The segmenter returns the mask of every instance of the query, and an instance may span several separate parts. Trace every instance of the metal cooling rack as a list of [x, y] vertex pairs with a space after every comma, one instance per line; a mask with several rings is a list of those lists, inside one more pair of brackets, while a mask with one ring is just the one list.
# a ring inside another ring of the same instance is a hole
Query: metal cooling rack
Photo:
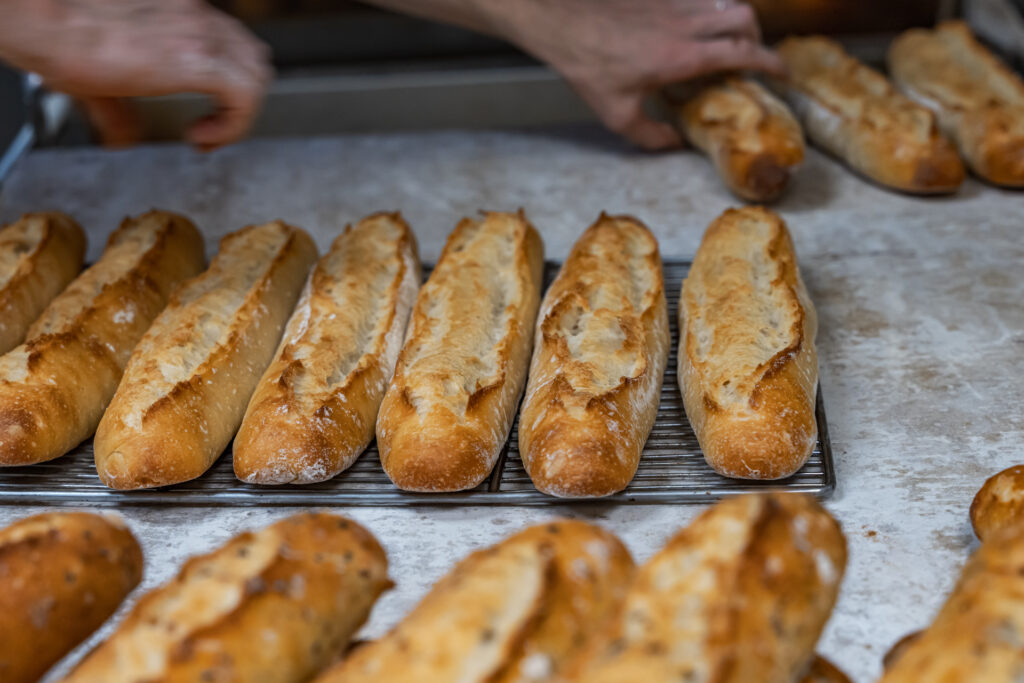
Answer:
[[[91, 440], [55, 461], [26, 467], [0, 469], [0, 504], [99, 506], [172, 504], [203, 506], [372, 506], [383, 507], [413, 505], [542, 505], [589, 502], [595, 499], [557, 499], [535, 490], [518, 455], [518, 415], [509, 440], [490, 478], [473, 490], [446, 494], [407, 493], [396, 489], [383, 472], [374, 443], [350, 469], [329, 481], [311, 485], [266, 487], [242, 483], [234, 477], [230, 454], [226, 452], [208, 472], [194, 481], [154, 490], [115, 492], [102, 484], [95, 473]], [[819, 388], [816, 405], [819, 440], [808, 462], [797, 474], [783, 481], [765, 482], [727, 479], [716, 474], [705, 462], [683, 408], [675, 371], [678, 339], [677, 315], [680, 286], [690, 264], [671, 260], [664, 265], [672, 344], [656, 422], [645, 448], [635, 478], [625, 491], [599, 500], [623, 503], [701, 503], [744, 493], [774, 489], [808, 493], [824, 499], [834, 491], [836, 480], [822, 396]], [[546, 283], [554, 279], [559, 264], [547, 263]]]

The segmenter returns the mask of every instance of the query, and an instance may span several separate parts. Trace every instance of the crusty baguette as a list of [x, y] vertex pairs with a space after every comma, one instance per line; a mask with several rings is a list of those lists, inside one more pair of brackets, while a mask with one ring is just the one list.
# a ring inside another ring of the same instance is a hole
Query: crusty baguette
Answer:
[[913, 29], [903, 34], [892, 43], [888, 56], [889, 69], [896, 84], [906, 95], [935, 112], [943, 131], [955, 141], [961, 154], [973, 171], [990, 182], [1013, 187], [1024, 187], [1024, 81], [975, 39], [967, 25], [960, 20], [941, 23], [935, 30]]
[[342, 653], [380, 594], [389, 587], [386, 554], [373, 536], [355, 522], [326, 513], [308, 513], [290, 517], [256, 533], [243, 533], [207, 555], [191, 558], [172, 581], [143, 596], [109, 639], [101, 644], [64, 680], [68, 683], [103, 683], [227, 681], [273, 683], [298, 683], [307, 681]]
[[40, 316], [46, 307], [78, 274], [81, 269], [86, 245], [86, 237], [80, 226], [67, 215], [58, 212], [27, 213], [18, 220], [0, 229], [0, 354], [4, 354], [23, 342], [29, 326]]
[[37, 680], [55, 663], [99, 627], [115, 610], [141, 579], [143, 564], [142, 550], [135, 538], [119, 518], [79, 512], [35, 514], [0, 530], [0, 681], [7, 683], [31, 683]]
[[749, 479], [779, 479], [795, 473], [808, 459], [816, 441], [815, 399], [818, 375], [815, 339], [817, 326], [816, 313], [803, 285], [789, 233], [780, 217], [764, 208], [727, 209], [707, 230], [682, 288], [680, 308], [679, 380], [687, 415], [709, 465], [724, 476]]
[[260, 377], [268, 365], [316, 255], [316, 247], [306, 232], [279, 221], [244, 228], [221, 239], [219, 252], [206, 271], [180, 288], [137, 346], [126, 367], [124, 377], [98, 427], [94, 443], [96, 467], [102, 481], [114, 489], [133, 489], [166, 485], [193, 479], [207, 470], [228, 445], [241, 422], [247, 403]]
[[810, 666], [801, 680], [801, 683], [851, 683], [849, 677], [842, 671], [828, 660], [817, 654], [811, 662]]
[[695, 95], [676, 107], [677, 121], [684, 135], [694, 147], [707, 154], [727, 188], [742, 199], [757, 202], [768, 202], [777, 199], [788, 185], [791, 171], [803, 160], [805, 146], [801, 129], [787, 105], [751, 78], [730, 77], [703, 87]]
[[463, 218], [449, 237], [433, 273], [420, 291], [411, 318], [408, 334], [391, 384], [381, 405], [376, 431], [381, 461], [388, 476], [400, 489], [431, 492], [456, 491], [474, 487], [484, 480], [492, 469], [509, 434], [526, 377], [543, 276], [543, 244], [536, 230], [521, 213], [485, 213], [482, 219]]
[[415, 237], [399, 213], [378, 213], [363, 219], [354, 229], [349, 226], [319, 262], [286, 329], [275, 359], [263, 376], [251, 400], [233, 447], [234, 471], [241, 480], [260, 484], [309, 483], [327, 480], [350, 466], [372, 441], [378, 410], [396, 363], [421, 276]]
[[919, 639], [923, 632], [919, 630], [907, 633], [894, 643], [883, 656], [882, 661], [884, 670], [889, 670], [895, 663], [907, 650], [911, 645]]
[[955, 192], [964, 179], [964, 168], [954, 147], [941, 133], [933, 113], [898, 92], [884, 76], [847, 54], [837, 42], [821, 37], [791, 37], [781, 43], [777, 50], [789, 70], [789, 81], [783, 86], [787, 98], [810, 140], [868, 178], [882, 185], [905, 192], [923, 194]]
[[519, 450], [527, 471], [538, 490], [557, 496], [580, 497], [609, 495], [626, 487], [635, 474], [644, 444], [655, 421], [670, 343], [662, 267], [657, 242], [644, 225], [630, 217], [601, 215], [577, 242], [543, 300], [519, 429]]
[[592, 640], [618, 612], [633, 572], [633, 563], [627, 550], [612, 534], [580, 521], [557, 521], [527, 529], [486, 550], [471, 554], [442, 579], [412, 612], [387, 635], [356, 650], [351, 656], [317, 679], [317, 683], [393, 682], [441, 683], [451, 681], [467, 683], [524, 683], [554, 680], [567, 670], [579, 665]]
[[584, 667], [572, 680], [594, 683], [630, 681], [653, 683], [688, 681], [714, 681], [718, 683], [792, 683], [805, 670], [814, 653], [815, 644], [835, 602], [846, 559], [845, 541], [836, 521], [810, 496], [777, 493], [745, 496], [724, 501], [706, 511], [639, 569], [627, 594], [620, 618], [615, 620]]
[[1024, 524], [1024, 465], [1018, 465], [1004, 470], [987, 479], [972, 501], [969, 513], [973, 529], [978, 538], [983, 541], [994, 533], [1004, 528]]
[[965, 566], [953, 591], [931, 625], [904, 648], [886, 670], [879, 683], [897, 683], [926, 681], [968, 683], [1010, 682], [1020, 680], [1024, 658], [1024, 527], [1016, 526], [1003, 529], [986, 538]]
[[28, 331], [27, 341], [0, 358], [0, 465], [25, 465], [58, 458], [92, 434], [115, 391], [133, 348], [164, 306], [177, 284], [201, 271], [205, 261], [202, 236], [187, 218], [166, 212], [152, 211], [135, 218], [125, 219], [108, 240], [107, 246], [99, 261], [76, 278], [48, 307]]

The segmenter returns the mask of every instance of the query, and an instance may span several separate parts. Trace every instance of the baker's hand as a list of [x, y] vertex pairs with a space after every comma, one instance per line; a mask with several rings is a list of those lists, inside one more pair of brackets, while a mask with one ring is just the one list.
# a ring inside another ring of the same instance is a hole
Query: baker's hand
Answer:
[[742, 69], [781, 73], [784, 66], [774, 53], [762, 46], [755, 14], [749, 5], [729, 0], [538, 0], [505, 4], [512, 12], [501, 20], [500, 32], [560, 72], [592, 107], [607, 126], [647, 150], [675, 146], [682, 142], [673, 127], [649, 117], [644, 110], [645, 97], [665, 86], [714, 72]]
[[235, 20], [215, 10], [200, 0], [0, 0], [0, 58], [21, 69], [38, 73], [50, 88], [67, 93], [82, 101], [106, 143], [130, 143], [139, 129], [131, 110], [121, 98], [195, 92], [210, 95], [218, 106], [215, 113], [195, 123], [187, 133], [188, 140], [205, 150], [238, 140], [250, 127], [272, 75], [268, 49]]

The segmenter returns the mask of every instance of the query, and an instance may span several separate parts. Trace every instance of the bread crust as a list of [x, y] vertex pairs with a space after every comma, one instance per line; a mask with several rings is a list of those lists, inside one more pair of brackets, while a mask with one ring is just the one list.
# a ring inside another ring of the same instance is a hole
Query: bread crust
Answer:
[[233, 461], [236, 475], [243, 481], [260, 484], [303, 484], [327, 480], [352, 465], [373, 439], [378, 410], [394, 369], [421, 278], [421, 272], [415, 237], [399, 213], [377, 213], [362, 219], [355, 228], [348, 226], [317, 265], [287, 328], [274, 360], [264, 374], [252, 398], [234, 444]]
[[91, 435], [116, 389], [132, 349], [167, 302], [174, 287], [200, 271], [204, 265], [203, 240], [195, 226], [184, 216], [154, 210], [133, 218], [126, 218], [111, 236], [99, 261], [76, 278], [46, 309], [27, 332], [27, 341], [0, 358], [0, 447], [0, 466], [25, 465], [57, 458]]
[[367, 530], [349, 519], [326, 513], [305, 513], [284, 519], [260, 531], [240, 534], [212, 553], [190, 559], [173, 580], [143, 596], [110, 637], [85, 658], [64, 683], [126, 683], [145, 680], [154, 683], [209, 681], [261, 681], [267, 683], [298, 683], [308, 680], [344, 651], [355, 631], [361, 626], [378, 596], [392, 584], [387, 577], [387, 558], [379, 543]]
[[315, 245], [306, 232], [277, 220], [268, 224], [248, 226], [225, 237], [208, 269], [182, 286], [139, 343], [127, 365], [123, 379], [99, 425], [93, 445], [98, 477], [110, 488], [133, 489], [162, 486], [190, 480], [204, 473], [227, 447], [242, 420], [249, 399], [272, 356], [317, 253]]
[[648, 229], [634, 217], [601, 215], [580, 237], [545, 296], [540, 313], [528, 383], [520, 418], [519, 447], [525, 468], [539, 491], [562, 497], [604, 496], [624, 489], [632, 479], [656, 417], [670, 341], [662, 265], [657, 242]]
[[508, 436], [526, 378], [543, 276], [543, 245], [539, 235], [520, 210], [518, 214], [485, 212], [482, 219], [463, 218], [449, 237], [435, 269], [419, 293], [393, 379], [381, 405], [376, 428], [377, 444], [384, 470], [395, 485], [404, 490], [428, 492], [458, 491], [475, 487], [489, 475]]
[[805, 147], [801, 128], [787, 106], [752, 78], [730, 77], [704, 87], [693, 97], [676, 107], [677, 120], [686, 138], [708, 156], [728, 189], [742, 199], [754, 202], [768, 202], [776, 200], [787, 187], [792, 170], [803, 161]]
[[6, 353], [23, 342], [29, 327], [55, 297], [71, 282], [81, 269], [86, 246], [85, 232], [71, 217], [59, 212], [26, 213], [18, 220], [0, 229], [0, 354]]
[[1024, 465], [1018, 465], [1006, 469], [989, 478], [977, 493], [970, 507], [970, 519], [976, 535], [982, 541], [1000, 530], [1024, 523]]
[[809, 496], [774, 493], [733, 498], [713, 506], [670, 540], [666, 546], [640, 568], [627, 594], [621, 615], [600, 641], [582, 671], [569, 680], [597, 683], [628, 680], [654, 683], [695, 680], [723, 683], [784, 683], [798, 679], [814, 655], [814, 646], [832, 610], [846, 563], [846, 543], [837, 522]]
[[751, 207], [724, 212], [707, 230], [682, 288], [680, 311], [679, 380], [686, 412], [709, 465], [724, 476], [747, 479], [779, 479], [795, 474], [809, 458], [817, 438], [815, 403], [818, 374], [815, 341], [818, 318], [801, 279], [791, 239], [782, 218], [763, 208]]
[[939, 24], [934, 30], [916, 29], [905, 32], [892, 43], [888, 55], [889, 70], [896, 84], [907, 96], [934, 111], [943, 130], [956, 143], [960, 153], [974, 172], [989, 182], [1009, 187], [1024, 187], [1024, 81], [974, 38], [966, 22], [949, 21]]
[[788, 68], [789, 81], [779, 84], [809, 139], [864, 176], [886, 187], [914, 194], [936, 194], [953, 192], [961, 185], [965, 174], [963, 165], [954, 147], [941, 133], [933, 113], [898, 92], [884, 76], [847, 54], [837, 42], [820, 36], [786, 38], [776, 49]]
[[807, 672], [800, 681], [803, 683], [851, 683], [850, 678], [842, 671], [828, 660], [819, 655], [815, 655]]
[[6, 683], [31, 683], [41, 678], [49, 668], [97, 629], [115, 610], [141, 579], [143, 566], [142, 551], [137, 541], [119, 517], [81, 512], [40, 513], [18, 521], [0, 531], [0, 635], [0, 679]]

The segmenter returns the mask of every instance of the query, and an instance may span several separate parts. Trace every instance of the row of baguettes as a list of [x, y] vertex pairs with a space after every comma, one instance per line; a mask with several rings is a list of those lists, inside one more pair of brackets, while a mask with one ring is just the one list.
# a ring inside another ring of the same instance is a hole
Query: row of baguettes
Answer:
[[[380, 595], [391, 587], [385, 550], [372, 534], [353, 521], [326, 513], [305, 513], [235, 537], [208, 554], [189, 559], [173, 579], [142, 596], [111, 633], [62, 679], [68, 683], [135, 681], [391, 682], [654, 681], [709, 680], [786, 683], [848, 680], [814, 655], [814, 647], [835, 603], [846, 564], [846, 543], [838, 523], [812, 498], [794, 494], [749, 495], [717, 504], [676, 535], [646, 563], [638, 567], [620, 538], [594, 524], [557, 519], [519, 532], [460, 561], [389, 633], [352, 649], [348, 646]], [[32, 682], [108, 618], [139, 580], [143, 556], [132, 534], [118, 520], [85, 513], [49, 513], [24, 519], [0, 532], [0, 626], [9, 637], [0, 640], [0, 676], [5, 683]]]
[[965, 175], [961, 157], [980, 178], [1005, 187], [1024, 187], [1024, 82], [975, 39], [964, 22], [953, 21], [940, 24], [934, 30], [912, 29], [895, 40], [889, 52], [888, 65], [892, 81], [847, 54], [837, 42], [824, 37], [790, 37], [777, 47], [788, 70], [788, 78], [771, 81], [793, 110], [750, 78], [734, 76], [703, 86], [673, 106], [675, 119], [685, 137], [708, 156], [730, 191], [748, 201], [767, 202], [776, 199], [786, 187], [791, 172], [805, 156], [803, 135], [862, 175], [886, 187], [917, 194], [949, 193], [957, 190]]

